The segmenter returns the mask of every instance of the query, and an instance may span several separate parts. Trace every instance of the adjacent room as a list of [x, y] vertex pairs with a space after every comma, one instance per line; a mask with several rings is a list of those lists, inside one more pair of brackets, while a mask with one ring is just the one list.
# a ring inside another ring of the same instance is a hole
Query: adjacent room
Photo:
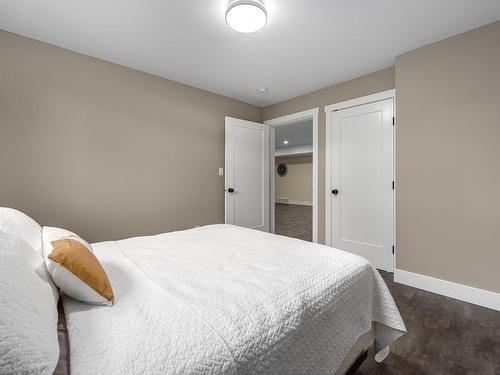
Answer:
[[357, 0], [353, 1], [257, 0], [70, 1], [2, 0], [0, 12], [0, 375], [463, 375], [500, 375], [500, 0]]

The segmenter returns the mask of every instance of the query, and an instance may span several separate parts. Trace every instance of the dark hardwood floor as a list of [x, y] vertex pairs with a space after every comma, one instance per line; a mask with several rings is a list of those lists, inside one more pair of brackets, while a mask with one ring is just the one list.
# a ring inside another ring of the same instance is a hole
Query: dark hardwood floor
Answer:
[[308, 206], [285, 204], [276, 203], [275, 206], [275, 233], [286, 236], [300, 239], [308, 241], [312, 241], [312, 207]]
[[391, 349], [391, 353], [382, 364], [376, 364], [371, 353], [355, 374], [400, 374], [404, 375], [421, 374], [439, 375], [443, 374], [462, 375], [500, 375], [500, 312], [481, 307], [393, 282], [393, 274], [381, 271], [405, 322], [408, 333], [397, 341]]
[[[500, 312], [421, 290], [393, 282], [393, 273], [380, 271], [390, 290], [405, 322], [408, 332], [392, 346], [391, 353], [382, 364], [375, 363], [372, 351], [355, 374], [360, 375], [396, 374], [401, 375], [427, 374], [432, 375], [500, 375]], [[276, 204], [276, 233], [305, 240], [311, 241], [312, 225], [312, 208], [307, 206]]]

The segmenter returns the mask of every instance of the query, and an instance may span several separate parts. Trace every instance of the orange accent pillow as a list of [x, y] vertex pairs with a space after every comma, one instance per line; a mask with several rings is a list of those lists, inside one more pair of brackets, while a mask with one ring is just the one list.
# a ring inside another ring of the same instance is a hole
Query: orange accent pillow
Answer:
[[64, 238], [57, 240], [51, 241], [52, 250], [48, 256], [47, 267], [55, 283], [64, 293], [73, 298], [87, 303], [101, 305], [112, 305], [114, 302], [114, 294], [108, 277], [104, 269], [94, 254], [80, 241], [73, 239]]

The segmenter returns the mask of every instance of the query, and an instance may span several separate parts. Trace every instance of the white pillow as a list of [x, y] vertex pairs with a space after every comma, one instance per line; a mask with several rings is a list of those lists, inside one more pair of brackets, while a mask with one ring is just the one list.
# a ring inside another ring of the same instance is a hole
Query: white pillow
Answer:
[[17, 210], [10, 208], [0, 207], [0, 230], [5, 233], [17, 236], [23, 239], [38, 252], [42, 255], [42, 227], [27, 215]]
[[[2, 231], [4, 227], [1, 222], [0, 232], [0, 374], [52, 374], [58, 362], [59, 350], [57, 331], [58, 314], [57, 309], [57, 292], [53, 287], [41, 254], [22, 238]], [[7, 225], [9, 231], [13, 227]]]
[[84, 240], [74, 233], [64, 229], [51, 227], [44, 227], [42, 232], [44, 253], [47, 268], [55, 284], [67, 295], [77, 300], [94, 305], [106, 305], [111, 306], [114, 302], [114, 294], [105, 270], [93, 253], [90, 245]]
[[[39, 254], [43, 258], [42, 227], [34, 220], [22, 212], [11, 208], [4, 207], [0, 207], [0, 232], [21, 238]], [[49, 276], [49, 284], [52, 290], [54, 297], [54, 302], [57, 306], [59, 296], [58, 290]]]

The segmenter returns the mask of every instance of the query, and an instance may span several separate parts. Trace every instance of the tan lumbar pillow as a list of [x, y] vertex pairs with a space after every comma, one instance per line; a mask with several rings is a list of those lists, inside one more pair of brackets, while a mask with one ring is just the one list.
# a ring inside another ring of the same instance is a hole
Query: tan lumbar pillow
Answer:
[[54, 282], [66, 295], [83, 302], [96, 305], [112, 305], [115, 299], [113, 291], [107, 275], [104, 269], [92, 251], [90, 245], [72, 232], [50, 227], [44, 229], [44, 252], [46, 256], [46, 264]]

